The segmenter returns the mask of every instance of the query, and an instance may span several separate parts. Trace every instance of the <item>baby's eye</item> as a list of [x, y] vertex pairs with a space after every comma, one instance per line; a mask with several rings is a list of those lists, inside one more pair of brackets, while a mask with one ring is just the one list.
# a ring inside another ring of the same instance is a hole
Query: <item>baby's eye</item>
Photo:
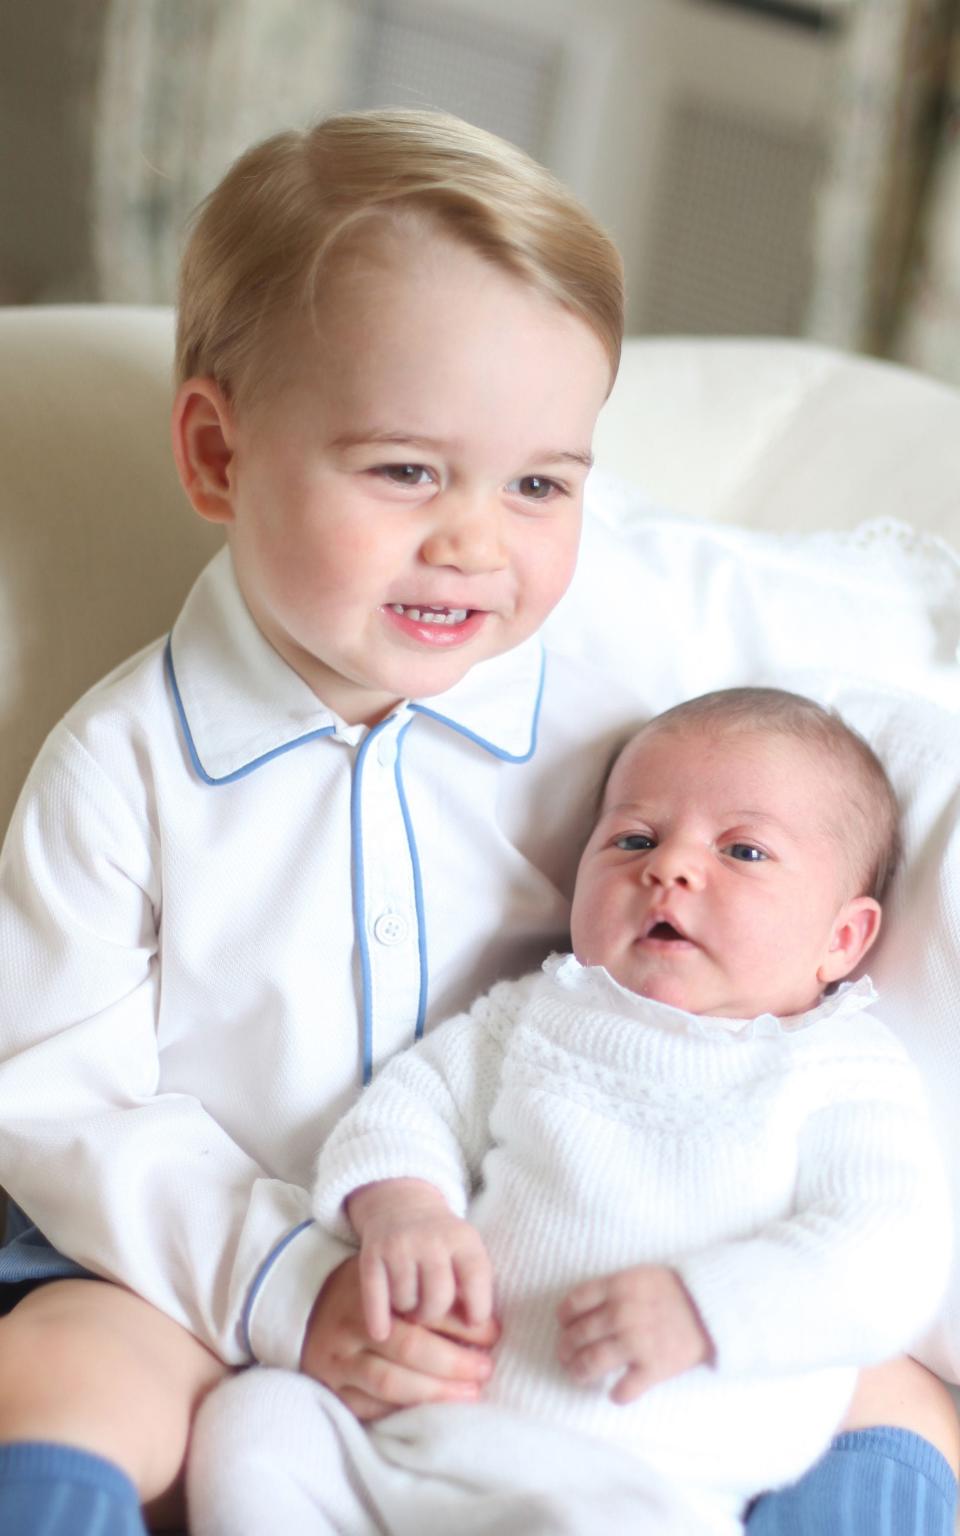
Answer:
[[735, 842], [728, 845], [721, 851], [733, 858], [745, 862], [759, 862], [767, 859], [768, 855], [761, 849], [754, 845], [743, 842]]
[[648, 851], [656, 846], [655, 839], [647, 834], [636, 833], [622, 835], [615, 839], [615, 847], [622, 851]]
[[419, 464], [395, 464], [378, 466], [374, 472], [395, 483], [406, 486], [418, 486], [429, 483], [431, 479], [431, 473], [427, 467]]
[[519, 478], [508, 485], [508, 490], [527, 499], [539, 501], [550, 499], [554, 494], [564, 494], [563, 488], [554, 480], [538, 475], [528, 475]]

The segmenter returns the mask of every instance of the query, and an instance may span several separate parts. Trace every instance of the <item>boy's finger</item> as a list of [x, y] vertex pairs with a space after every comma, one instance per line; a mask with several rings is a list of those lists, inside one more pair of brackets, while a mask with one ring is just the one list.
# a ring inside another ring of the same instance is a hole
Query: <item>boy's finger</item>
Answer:
[[477, 1324], [469, 1322], [463, 1312], [462, 1305], [458, 1300], [453, 1309], [443, 1318], [430, 1326], [434, 1332], [467, 1345], [473, 1346], [475, 1350], [486, 1351], [491, 1350], [500, 1339], [501, 1329], [496, 1317], [492, 1315], [483, 1323]]
[[354, 1370], [355, 1388], [370, 1398], [394, 1409], [431, 1402], [452, 1401], [476, 1401], [479, 1395], [480, 1383], [469, 1381], [460, 1381], [420, 1373], [377, 1355], [368, 1353], [356, 1356]]
[[419, 1374], [449, 1381], [483, 1383], [490, 1377], [492, 1363], [487, 1349], [446, 1335], [449, 1318], [442, 1321], [441, 1330], [403, 1319], [395, 1319], [389, 1340], [379, 1347], [380, 1354]]
[[346, 1386], [337, 1393], [340, 1399], [359, 1421], [366, 1423], [371, 1423], [396, 1411], [396, 1405], [373, 1397], [359, 1388]]

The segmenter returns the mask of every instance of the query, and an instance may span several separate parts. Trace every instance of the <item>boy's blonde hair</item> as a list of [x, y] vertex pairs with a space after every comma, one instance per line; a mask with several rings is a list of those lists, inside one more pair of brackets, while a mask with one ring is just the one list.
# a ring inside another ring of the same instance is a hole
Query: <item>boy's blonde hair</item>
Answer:
[[655, 717], [642, 730], [680, 730], [688, 726], [778, 733], [796, 739], [814, 756], [826, 755], [836, 766], [837, 805], [845, 815], [833, 832], [849, 852], [852, 879], [858, 888], [856, 893], [882, 900], [901, 857], [898, 803], [885, 769], [869, 744], [835, 712], [804, 696], [785, 690], [767, 687], [743, 687], [718, 690], [687, 700]]
[[349, 238], [376, 219], [392, 220], [413, 213], [580, 317], [599, 337], [611, 362], [611, 384], [618, 368], [623, 326], [622, 264], [613, 242], [557, 178], [514, 146], [451, 115], [390, 109], [327, 118], [305, 132], [283, 132], [243, 153], [198, 210], [180, 270], [176, 367], [178, 383], [192, 376], [213, 377], [230, 399], [249, 404], [281, 365], [284, 340], [296, 315], [314, 316], [331, 263]]

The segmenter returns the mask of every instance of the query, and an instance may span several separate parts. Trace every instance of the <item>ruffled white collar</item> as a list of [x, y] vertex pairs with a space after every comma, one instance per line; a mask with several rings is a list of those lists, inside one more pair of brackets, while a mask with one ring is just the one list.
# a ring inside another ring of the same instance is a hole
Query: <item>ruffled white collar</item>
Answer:
[[553, 955], [542, 965], [545, 975], [563, 989], [577, 995], [578, 999], [601, 1009], [655, 1024], [664, 1029], [712, 1040], [727, 1039], [740, 1041], [783, 1036], [807, 1029], [816, 1024], [862, 1011], [876, 1001], [877, 993], [869, 977], [863, 976], [852, 982], [842, 982], [834, 992], [822, 998], [815, 1007], [801, 1014], [780, 1018], [768, 1012], [744, 1019], [695, 1015], [667, 1004], [640, 996], [616, 982], [603, 967], [584, 967], [571, 955]]

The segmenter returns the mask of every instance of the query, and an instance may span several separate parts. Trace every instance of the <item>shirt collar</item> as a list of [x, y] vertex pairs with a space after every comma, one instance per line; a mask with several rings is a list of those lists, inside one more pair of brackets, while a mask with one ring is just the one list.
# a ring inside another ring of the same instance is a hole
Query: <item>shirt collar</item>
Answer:
[[791, 1034], [827, 1020], [860, 1012], [877, 1000], [877, 994], [869, 977], [863, 976], [854, 982], [842, 982], [834, 992], [822, 998], [812, 1010], [783, 1019], [766, 1012], [747, 1019], [694, 1015], [665, 1003], [645, 998], [622, 986], [602, 967], [584, 967], [572, 955], [551, 957], [544, 963], [543, 970], [559, 987], [609, 1011], [632, 1017], [670, 1031], [712, 1039], [749, 1040]]
[[[225, 548], [214, 557], [195, 583], [171, 632], [166, 657], [168, 675], [185, 740], [196, 771], [209, 784], [225, 783], [249, 773], [277, 755], [327, 735], [353, 746], [368, 733], [365, 726], [349, 726], [324, 704], [267, 641], [255, 623], [237, 585], [229, 552]], [[415, 713], [454, 730], [505, 761], [525, 762], [535, 750], [544, 667], [542, 645], [534, 638], [505, 654], [477, 664], [452, 689], [436, 697], [402, 704], [390, 718], [394, 731]]]

